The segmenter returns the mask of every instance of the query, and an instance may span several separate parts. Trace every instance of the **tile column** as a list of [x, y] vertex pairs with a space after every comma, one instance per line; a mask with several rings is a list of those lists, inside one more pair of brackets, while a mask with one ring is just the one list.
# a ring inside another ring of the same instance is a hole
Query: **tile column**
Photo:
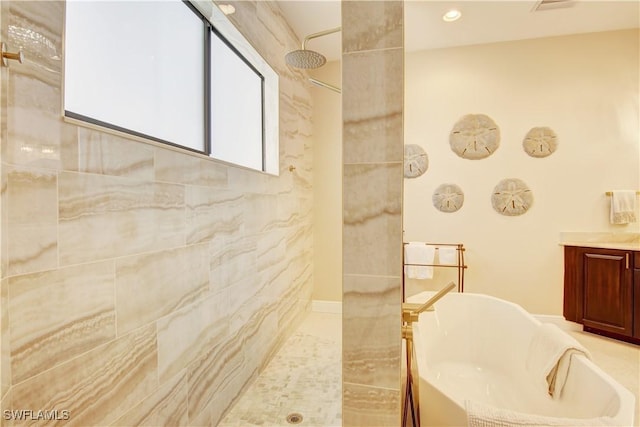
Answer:
[[403, 186], [403, 92], [404, 88], [403, 1], [342, 1], [342, 42], [343, 166], [343, 426], [400, 426], [401, 382], [402, 190]]

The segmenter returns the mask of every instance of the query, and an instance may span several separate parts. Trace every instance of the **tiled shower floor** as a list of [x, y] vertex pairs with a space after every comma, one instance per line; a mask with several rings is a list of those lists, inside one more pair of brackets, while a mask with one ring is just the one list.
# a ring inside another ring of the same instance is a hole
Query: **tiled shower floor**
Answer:
[[[282, 426], [337, 427], [341, 426], [341, 402], [342, 398], [341, 381], [341, 315], [324, 313], [311, 312], [273, 358], [268, 365], [220, 423], [218, 427], [241, 427], [256, 426], [275, 427]], [[287, 423], [287, 416], [293, 413], [302, 414], [302, 421], [297, 424]]]
[[[303, 417], [302, 422], [296, 425], [314, 427], [341, 427], [341, 315], [311, 312], [298, 329], [287, 341], [269, 364], [221, 422], [219, 427], [247, 427], [252, 426], [279, 427], [292, 426], [286, 420], [287, 414], [300, 413]], [[636, 413], [634, 426], [640, 426], [640, 346], [629, 344], [579, 331], [569, 333], [589, 349], [596, 364], [636, 395]]]

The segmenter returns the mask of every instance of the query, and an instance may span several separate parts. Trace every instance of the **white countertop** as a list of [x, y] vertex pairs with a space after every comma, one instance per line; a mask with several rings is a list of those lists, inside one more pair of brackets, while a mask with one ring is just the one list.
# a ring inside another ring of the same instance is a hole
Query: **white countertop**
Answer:
[[625, 250], [640, 251], [640, 233], [624, 233], [602, 232], [560, 232], [560, 245], [565, 246], [574, 246]]

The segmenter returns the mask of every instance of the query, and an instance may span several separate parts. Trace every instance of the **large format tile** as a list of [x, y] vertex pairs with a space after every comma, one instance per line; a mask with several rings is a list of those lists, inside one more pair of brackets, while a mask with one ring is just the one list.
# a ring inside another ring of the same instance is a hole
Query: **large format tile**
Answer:
[[121, 335], [176, 311], [201, 299], [209, 293], [209, 276], [208, 245], [200, 244], [174, 249], [117, 259], [115, 276], [116, 282], [117, 316], [118, 334]]
[[56, 270], [13, 277], [9, 279], [9, 318], [10, 322], [12, 383], [16, 384], [73, 358], [115, 337], [114, 271], [112, 261], [96, 264], [88, 264]]
[[163, 318], [158, 321], [158, 365], [160, 382], [163, 383], [184, 369], [191, 363], [204, 355], [228, 336], [228, 296], [223, 292], [211, 296], [201, 301], [194, 303]]
[[[10, 50], [22, 45], [26, 63], [3, 70], [1, 122], [1, 239], [0, 325], [1, 409], [69, 410], [70, 420], [57, 423], [71, 426], [128, 425], [215, 426], [230, 404], [258, 372], [309, 303], [312, 281], [309, 264], [312, 256], [311, 206], [312, 150], [310, 90], [302, 73], [292, 71], [284, 64], [284, 54], [298, 44], [297, 38], [280, 14], [278, 5], [239, 1], [235, 18], [273, 62], [289, 92], [280, 97], [280, 168], [283, 173], [280, 177], [237, 168], [203, 156], [70, 123], [62, 118], [62, 86], [64, 1], [20, 2], [2, 2], [2, 20]], [[289, 163], [298, 167], [294, 173], [287, 171]], [[14, 425], [2, 418], [0, 425]]]
[[7, 234], [8, 266], [7, 275], [23, 274], [30, 272], [46, 270], [57, 267], [57, 172], [49, 170], [6, 167], [7, 189], [6, 194], [7, 212], [7, 228], [3, 231]]
[[154, 147], [111, 134], [87, 128], [79, 127], [78, 132], [77, 163], [76, 167], [68, 170], [75, 170], [80, 172], [129, 177], [144, 180], [152, 180], [154, 176]]
[[167, 148], [155, 147], [155, 178], [157, 181], [193, 185], [199, 185], [223, 189], [227, 187], [227, 171], [228, 167], [212, 160], [196, 156], [183, 153]]
[[403, 48], [364, 52], [344, 55], [342, 66], [344, 70], [343, 85], [343, 159], [344, 163], [399, 162], [403, 161], [403, 72]]
[[178, 375], [162, 386], [156, 391], [117, 420], [111, 425], [119, 427], [134, 426], [144, 427], [167, 426], [175, 427], [190, 426], [187, 414], [187, 395], [188, 397], [186, 377], [184, 373]]
[[343, 425], [347, 426], [370, 427], [396, 427], [400, 425], [400, 403], [400, 390], [379, 388], [343, 382]]
[[356, 276], [345, 275], [343, 289], [343, 323], [348, 326], [343, 332], [343, 381], [387, 388], [398, 388], [401, 365], [401, 325], [400, 318], [401, 290], [401, 276], [395, 277]]
[[9, 334], [8, 300], [8, 280], [3, 278], [0, 282], [0, 399], [4, 397], [8, 390], [11, 384], [11, 360]]
[[62, 265], [115, 257], [184, 245], [185, 216], [184, 187], [179, 185], [157, 183], [114, 177], [66, 172], [59, 174], [59, 239], [58, 243], [60, 263]]
[[403, 1], [370, 1], [348, 1], [342, 2], [342, 50], [346, 53], [351, 52], [402, 47], [404, 34], [403, 13]]
[[402, 162], [376, 165], [367, 164], [357, 165], [344, 165], [343, 192], [343, 260], [345, 274], [368, 274], [390, 276], [402, 275], [402, 222], [401, 209], [402, 177]]
[[243, 230], [245, 212], [243, 208], [243, 202], [244, 196], [240, 192], [222, 191], [211, 191], [210, 187], [196, 186], [189, 186], [186, 190], [186, 233], [187, 244], [209, 241], [217, 237], [237, 234]]
[[70, 420], [62, 420], [56, 424], [68, 426], [97, 426], [108, 425], [124, 414], [158, 387], [156, 332], [155, 325], [137, 330], [119, 339], [101, 346], [66, 363], [12, 387], [13, 408], [35, 408], [45, 410], [69, 411]]

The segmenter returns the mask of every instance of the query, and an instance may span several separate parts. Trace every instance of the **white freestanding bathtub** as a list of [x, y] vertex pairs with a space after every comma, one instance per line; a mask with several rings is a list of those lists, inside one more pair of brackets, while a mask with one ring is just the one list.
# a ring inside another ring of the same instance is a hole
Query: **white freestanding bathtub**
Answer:
[[[419, 378], [413, 380], [418, 384], [421, 426], [467, 426], [466, 400], [517, 413], [533, 414], [537, 416], [576, 419], [566, 425], [589, 425], [591, 419], [622, 426], [633, 426], [635, 396], [623, 387], [583, 355], [574, 355], [562, 394], [556, 398], [551, 398], [526, 366], [527, 352], [534, 333], [540, 322], [518, 305], [486, 295], [465, 293], [450, 293], [435, 304], [435, 311], [421, 313], [418, 323], [414, 322], [414, 356]], [[409, 302], [425, 302], [433, 293], [425, 292], [410, 298]]]

